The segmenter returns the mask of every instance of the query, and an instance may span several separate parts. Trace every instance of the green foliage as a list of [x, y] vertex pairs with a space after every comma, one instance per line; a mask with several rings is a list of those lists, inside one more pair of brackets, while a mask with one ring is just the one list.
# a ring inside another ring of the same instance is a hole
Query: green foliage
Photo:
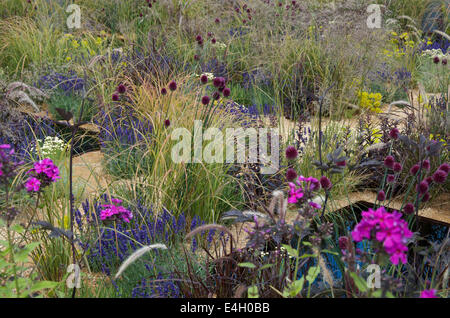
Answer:
[[40, 242], [32, 242], [20, 247], [14, 241], [14, 236], [19, 236], [26, 231], [21, 225], [6, 225], [2, 219], [0, 219], [0, 230], [7, 232], [8, 240], [4, 240], [0, 241], [0, 298], [11, 298], [42, 297], [45, 290], [49, 292], [58, 286], [58, 282], [42, 280], [38, 277], [36, 272], [30, 271], [29, 260], [31, 254], [40, 244]]

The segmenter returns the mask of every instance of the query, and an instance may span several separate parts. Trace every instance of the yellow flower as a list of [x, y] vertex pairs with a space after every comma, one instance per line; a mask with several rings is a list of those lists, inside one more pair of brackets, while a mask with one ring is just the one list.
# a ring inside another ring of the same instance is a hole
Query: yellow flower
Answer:
[[380, 108], [381, 104], [382, 96], [380, 93], [370, 93], [362, 91], [359, 91], [358, 94], [360, 107], [364, 108], [376, 113], [380, 113], [382, 112]]
[[67, 62], [71, 61], [71, 57], [69, 55], [67, 58], [66, 56], [66, 61], [69, 61]]
[[409, 39], [409, 36], [407, 32], [402, 33], [399, 37], [402, 39], [407, 40]]
[[380, 130], [378, 129], [373, 129], [372, 132], [372, 136], [374, 139], [373, 138], [374, 143], [380, 143], [381, 141], [382, 134]]
[[438, 141], [442, 142], [444, 147], [447, 146], [447, 143], [445, 139], [444, 140], [440, 134], [435, 135], [430, 133], [430, 135], [429, 139], [432, 140]]
[[89, 47], [87, 40], [82, 40], [81, 43], [82, 47], [87, 48]]
[[66, 215], [64, 215], [63, 221], [63, 225], [64, 229], [69, 229], [70, 225], [70, 221], [69, 216], [67, 213]]
[[72, 47], [74, 48], [78, 48], [80, 46], [77, 40], [72, 40]]

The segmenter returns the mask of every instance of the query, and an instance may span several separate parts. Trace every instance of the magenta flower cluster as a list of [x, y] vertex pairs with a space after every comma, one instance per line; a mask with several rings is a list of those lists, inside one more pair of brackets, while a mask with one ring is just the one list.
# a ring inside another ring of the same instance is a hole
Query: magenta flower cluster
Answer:
[[316, 178], [310, 177], [299, 176], [298, 179], [295, 184], [289, 181], [289, 185], [290, 189], [289, 194], [288, 203], [293, 203], [293, 204], [297, 203], [301, 200], [300, 199], [304, 198], [306, 193], [317, 190], [320, 188], [320, 184], [318, 180]]
[[106, 221], [119, 220], [129, 223], [133, 216], [132, 212], [127, 209], [121, 205], [122, 201], [123, 200], [113, 198], [112, 201], [111, 199], [112, 204], [106, 204], [101, 206], [104, 208], [100, 213], [100, 218], [102, 221]]
[[431, 289], [427, 290], [423, 290], [420, 295], [420, 298], [438, 298], [436, 294], [436, 290], [434, 289]]
[[59, 174], [59, 170], [57, 166], [53, 163], [52, 159], [46, 158], [45, 159], [35, 162], [32, 169], [31, 169], [26, 173], [31, 177], [26, 181], [25, 186], [28, 192], [37, 192], [43, 188], [47, 186], [61, 178]]
[[406, 253], [408, 249], [406, 245], [408, 238], [412, 237], [413, 233], [408, 229], [408, 225], [406, 221], [401, 219], [402, 214], [396, 211], [392, 213], [387, 212], [384, 207], [381, 207], [376, 210], [370, 209], [367, 211], [362, 212], [362, 219], [355, 227], [351, 234], [354, 241], [359, 242], [365, 239], [371, 240], [376, 239], [377, 241], [382, 243], [385, 250], [390, 256], [390, 260], [393, 264], [397, 265], [400, 261], [405, 264], [407, 261]]

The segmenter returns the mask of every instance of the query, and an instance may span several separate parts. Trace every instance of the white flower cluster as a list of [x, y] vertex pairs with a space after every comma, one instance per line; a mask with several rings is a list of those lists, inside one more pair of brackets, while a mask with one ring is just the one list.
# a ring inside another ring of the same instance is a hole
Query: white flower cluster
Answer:
[[450, 51], [445, 54], [443, 53], [441, 49], [431, 49], [429, 50], [425, 50], [422, 52], [422, 56], [428, 56], [432, 58], [433, 58], [436, 56], [440, 58], [441, 59], [445, 58], [448, 59], [450, 58]]
[[[289, 254], [288, 253], [285, 247], [281, 246], [281, 247], [275, 249], [275, 252], [278, 253], [283, 254], [281, 255], [285, 254]], [[261, 251], [260, 254], [261, 257], [268, 256], [269, 254], [269, 252], [267, 252]], [[290, 260], [291, 259], [294, 259], [295, 257], [291, 255], [289, 255]]]
[[197, 74], [194, 74], [195, 77], [201, 77], [202, 75], [206, 75], [208, 79], [209, 80], [213, 80], [215, 77], [213, 73], [210, 73], [206, 72], [199, 75]]
[[37, 140], [38, 143], [43, 145], [40, 147], [41, 155], [44, 157], [50, 157], [61, 152], [65, 149], [66, 145], [65, 141], [57, 137], [55, 137], [47, 136], [42, 144], [42, 140], [38, 139]]
[[218, 41], [215, 43], [211, 45], [217, 49], [222, 50], [226, 49], [227, 45], [224, 43]]

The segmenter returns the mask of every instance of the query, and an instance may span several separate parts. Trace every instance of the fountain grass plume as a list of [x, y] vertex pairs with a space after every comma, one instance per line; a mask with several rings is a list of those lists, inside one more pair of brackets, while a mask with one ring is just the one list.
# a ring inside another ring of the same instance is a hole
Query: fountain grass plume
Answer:
[[158, 244], [155, 244], [144, 246], [133, 253], [122, 263], [116, 275], [115, 274], [115, 279], [117, 279], [126, 269], [126, 268], [132, 264], [146, 253], [154, 249], [162, 249], [166, 250], [167, 246], [166, 245], [157, 243]]

